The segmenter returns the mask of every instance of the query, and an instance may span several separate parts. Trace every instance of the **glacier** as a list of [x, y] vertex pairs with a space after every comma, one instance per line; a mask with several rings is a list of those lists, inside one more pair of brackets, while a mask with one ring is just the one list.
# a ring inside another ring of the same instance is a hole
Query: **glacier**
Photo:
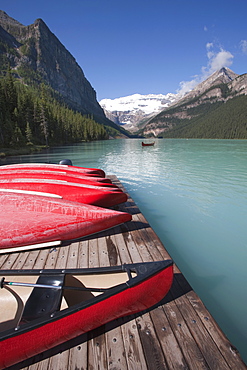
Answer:
[[142, 95], [137, 93], [132, 95], [127, 96], [113, 99], [102, 99], [99, 103], [103, 109], [107, 117], [116, 123], [124, 125], [127, 130], [134, 131], [137, 127], [138, 123], [151, 115], [157, 114], [164, 109], [173, 103], [179, 98], [179, 94], [168, 93], [167, 95], [161, 94], [152, 94]]

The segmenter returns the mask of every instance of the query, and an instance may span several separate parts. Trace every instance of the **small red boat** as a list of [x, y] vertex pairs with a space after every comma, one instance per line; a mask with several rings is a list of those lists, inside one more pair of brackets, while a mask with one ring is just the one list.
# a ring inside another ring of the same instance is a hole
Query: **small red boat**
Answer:
[[0, 270], [0, 298], [1, 302], [0, 311], [0, 369], [8, 367], [98, 327], [112, 320], [148, 309], [164, 298], [170, 289], [173, 279], [173, 264], [171, 260], [166, 260], [155, 262], [129, 264], [118, 266], [85, 269], [41, 270]]
[[6, 169], [29, 169], [49, 170], [56, 171], [64, 171], [69, 172], [80, 173], [84, 175], [91, 176], [105, 177], [105, 173], [102, 169], [88, 168], [69, 165], [52, 164], [40, 163], [21, 163], [19, 164], [15, 164], [0, 166], [0, 171], [4, 171]]
[[150, 143], [146, 143], [142, 142], [142, 146], [154, 146], [155, 143], [154, 142]]
[[63, 241], [76, 239], [102, 231], [131, 220], [131, 215], [127, 213], [64, 200], [52, 197], [43, 193], [40, 195], [34, 195], [30, 192], [22, 193], [10, 190], [4, 191], [0, 191], [0, 212], [1, 216], [0, 229], [0, 253], [12, 252], [16, 250], [38, 248], [44, 243], [56, 245]]
[[45, 179], [30, 179], [26, 178], [24, 179], [16, 178], [18, 179], [13, 179], [5, 180], [7, 179], [0, 180], [0, 189], [10, 189], [30, 191], [41, 192], [53, 194], [58, 195], [64, 199], [72, 201], [104, 207], [111, 207], [116, 205], [122, 203], [126, 202], [128, 196], [119, 188], [110, 188], [97, 186], [93, 186], [88, 184], [84, 184], [74, 183], [64, 181]]

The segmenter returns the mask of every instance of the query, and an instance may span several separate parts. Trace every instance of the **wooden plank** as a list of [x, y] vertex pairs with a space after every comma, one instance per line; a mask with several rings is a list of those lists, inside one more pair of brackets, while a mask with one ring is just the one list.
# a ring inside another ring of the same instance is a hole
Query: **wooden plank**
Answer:
[[33, 269], [36, 261], [39, 254], [39, 251], [37, 250], [33, 251], [30, 251], [27, 256], [25, 263], [23, 265], [22, 269]]
[[178, 342], [170, 326], [166, 315], [164, 311], [162, 305], [153, 310], [151, 310], [150, 315], [154, 325], [155, 331], [160, 343], [169, 369], [187, 369], [189, 368], [184, 357]]
[[176, 303], [173, 298], [164, 308], [168, 321], [179, 345], [184, 357], [186, 362], [191, 369], [205, 369], [209, 368], [207, 364], [190, 331], [181, 313], [177, 307]]
[[136, 243], [134, 239], [134, 233], [129, 231], [129, 224], [133, 223], [131, 222], [129, 222], [125, 224], [120, 226], [123, 237], [125, 242], [128, 249], [129, 254], [132, 262], [142, 262], [143, 260], [142, 256], [141, 255], [141, 249], [137, 247]]
[[22, 267], [25, 263], [26, 259], [28, 255], [28, 252], [26, 252], [22, 253], [10, 254], [9, 257], [2, 266], [1, 269], [9, 269], [7, 268], [16, 269], [21, 269]]
[[1, 269], [12, 269], [13, 264], [14, 264], [16, 259], [17, 259], [19, 254], [18, 253], [14, 253], [12, 254], [0, 256], [2, 257], [1, 262]]
[[43, 268], [50, 269], [51, 269], [55, 268], [56, 264], [56, 259], [57, 261], [59, 251], [61, 247], [59, 249], [57, 248], [50, 250], [48, 252], [46, 256], [46, 260], [44, 261]]
[[101, 236], [101, 237], [98, 238], [98, 249], [100, 265], [101, 267], [105, 267], [109, 266], [109, 257], [107, 245], [106, 238]]
[[[64, 368], [64, 370], [69, 369], [85, 369], [87, 366], [88, 347], [87, 342], [85, 339], [88, 338], [87, 334], [83, 335], [85, 336], [81, 336], [82, 340], [82, 341], [78, 340], [75, 342], [77, 342], [75, 346], [70, 345], [72, 346], [66, 351], [70, 352], [68, 354], [68, 357], [69, 355], [67, 368]], [[71, 244], [69, 248], [67, 261], [66, 266], [66, 268], [78, 268], [78, 266], [79, 243], [77, 242]], [[73, 343], [73, 341], [70, 342]]]
[[82, 268], [86, 268], [88, 267], [89, 255], [89, 240], [84, 240], [79, 242], [78, 253], [78, 267]]
[[[102, 368], [107, 369], [107, 360], [105, 340], [104, 325], [103, 327], [88, 333], [88, 341], [87, 345], [88, 353], [88, 367], [94, 369], [100, 369]], [[88, 245], [88, 267], [96, 267], [100, 266], [101, 261], [100, 257], [104, 254], [98, 252], [100, 251], [98, 247], [99, 242], [97, 238], [90, 238]], [[102, 263], [106, 263], [109, 267], [109, 259], [107, 263], [104, 258]], [[106, 244], [105, 242], [104, 247], [107, 248]], [[108, 251], [106, 255], [108, 258]], [[101, 243], [102, 246], [102, 240]]]
[[136, 320], [139, 334], [142, 345], [144, 352], [146, 362], [148, 370], [167, 369], [169, 368], [164, 357], [162, 349], [159, 341], [156, 335], [154, 327], [149, 313], [144, 313], [146, 314], [139, 315]]
[[[126, 359], [124, 355], [124, 347], [121, 329], [117, 324], [116, 326], [116, 320], [111, 321], [113, 322], [108, 323], [104, 326], [105, 334], [103, 334], [105, 342], [104, 353], [105, 357], [102, 360], [107, 363], [107, 368], [116, 370], [121, 369], [126, 369]], [[119, 228], [117, 227], [111, 230], [111, 235], [107, 235], [106, 239], [106, 243], [108, 254], [109, 262], [107, 262], [111, 265], [117, 265], [122, 263], [119, 253], [119, 247], [122, 247], [117, 244], [116, 235], [118, 234]], [[104, 264], [104, 258], [103, 261]]]
[[132, 320], [122, 319], [123, 324], [121, 326], [123, 340], [127, 364], [127, 368], [131, 370], [144, 370], [148, 369], [145, 358], [142, 345], [140, 339], [136, 320], [134, 317]]
[[46, 263], [48, 257], [50, 253], [52, 253], [50, 249], [43, 249], [41, 250], [40, 250], [38, 255], [35, 261], [33, 269], [43, 269]]
[[58, 256], [56, 261], [55, 268], [60, 269], [66, 268], [68, 258], [70, 247], [70, 245], [69, 245], [58, 248]]
[[73, 242], [75, 243], [70, 244], [66, 266], [67, 270], [69, 268], [77, 268], [79, 267], [78, 264], [79, 245], [79, 243], [77, 242]]
[[120, 265], [121, 263], [120, 261], [118, 252], [117, 247], [115, 243], [115, 240], [113, 235], [107, 235], [106, 238], [107, 251], [108, 251], [109, 262], [111, 266]]
[[45, 359], [42, 361], [38, 362], [35, 364], [33, 364], [31, 368], [33, 369], [31, 370], [46, 370], [50, 368], [49, 363], [50, 365], [50, 359], [48, 358], [46, 359]]
[[105, 329], [106, 333], [105, 335], [106, 345], [107, 358], [108, 364], [108, 368], [113, 370], [118, 370], [127, 369], [127, 364], [125, 350], [122, 335], [121, 328], [117, 326], [115, 326], [117, 320], [113, 320], [115, 321], [109, 323], [105, 325]]
[[112, 236], [112, 240], [114, 244], [118, 254], [121, 259], [121, 264], [134, 262], [131, 259], [128, 247], [126, 244], [125, 240], [121, 231], [120, 227], [117, 227], [115, 230], [120, 232], [116, 233]]
[[[143, 350], [144, 348], [140, 339], [140, 335], [138, 329], [138, 323], [134, 317], [131, 321], [123, 319], [119, 319], [119, 321], [123, 320], [125, 322], [121, 326], [121, 330], [123, 341], [124, 351], [129, 370], [130, 369], [146, 369], [147, 367], [144, 352]], [[115, 234], [114, 236], [116, 244], [118, 248], [118, 252], [121, 259], [121, 263], [132, 263], [141, 262], [142, 258], [140, 253], [135, 244], [132, 237], [128, 231], [128, 237], [125, 236], [126, 230], [120, 234]]]
[[[205, 359], [210, 368], [214, 368], [216, 364], [221, 364], [221, 370], [228, 370], [229, 367], [221, 353], [218, 351], [216, 346], [214, 342], [196, 312], [193, 308], [189, 303], [185, 294], [176, 299], [176, 304], [183, 316], [187, 318], [186, 323], [193, 337]], [[175, 276], [174, 283], [174, 287], [179, 289], [178, 282]]]
[[[94, 369], [106, 369], [108, 368], [107, 363], [106, 344], [104, 330], [105, 332], [105, 327], [103, 327], [90, 333], [89, 332], [88, 351], [88, 362], [85, 368]], [[99, 333], [98, 335], [95, 333]]]
[[[231, 344], [211, 315], [207, 310], [203, 303], [192, 289], [186, 295], [186, 297], [193, 308], [197, 314], [210, 335], [214, 341], [214, 342], [230, 368], [235, 368], [240, 369], [245, 368], [245, 365], [241, 359], [238, 352], [235, 347], [231, 345]], [[179, 283], [181, 284], [181, 278]]]
[[8, 258], [8, 257], [7, 253], [6, 255], [2, 254], [4, 255], [0, 255], [0, 269], [1, 267], [4, 263], [5, 263]]
[[95, 238], [89, 240], [89, 262], [88, 267], [99, 267], [99, 257], [98, 248], [97, 239]]
[[69, 368], [69, 351], [64, 351], [62, 352], [57, 354], [51, 357], [50, 358], [49, 365], [49, 369], [65, 370]]

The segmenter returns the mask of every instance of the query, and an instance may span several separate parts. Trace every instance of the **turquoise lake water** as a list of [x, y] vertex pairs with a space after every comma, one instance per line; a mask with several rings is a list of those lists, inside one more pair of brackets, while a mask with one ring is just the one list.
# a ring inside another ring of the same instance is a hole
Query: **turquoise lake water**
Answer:
[[0, 164], [24, 162], [50, 162], [57, 163], [62, 159], [69, 158], [77, 166], [102, 168], [108, 174], [114, 174], [119, 178], [157, 234], [176, 263], [216, 320], [229, 339], [239, 350], [243, 359], [247, 364], [247, 267], [247, 141], [235, 140], [156, 139], [154, 147], [142, 147], [139, 139], [102, 141], [55, 148], [43, 153], [30, 156], [13, 157], [6, 160], [1, 160]]

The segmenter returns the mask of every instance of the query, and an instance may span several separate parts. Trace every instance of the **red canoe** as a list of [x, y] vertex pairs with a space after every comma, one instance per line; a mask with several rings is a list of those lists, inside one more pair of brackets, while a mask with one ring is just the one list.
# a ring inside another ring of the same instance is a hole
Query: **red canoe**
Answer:
[[95, 174], [92, 174], [88, 175], [88, 174], [75, 171], [63, 170], [56, 170], [41, 168], [41, 169], [36, 167], [34, 168], [19, 167], [17, 168], [15, 167], [7, 168], [7, 166], [0, 166], [0, 175], [3, 176], [9, 174], [33, 173], [45, 174], [49, 174], [54, 176], [61, 176], [59, 175], [74, 177], [84, 179], [88, 181], [93, 181], [103, 183], [110, 183], [111, 185], [112, 181], [108, 178], [104, 177], [100, 177]]
[[11, 252], [16, 247], [35, 245], [42, 243], [46, 243], [76, 239], [99, 232], [117, 225], [131, 220], [131, 215], [127, 213], [64, 200], [42, 195], [43, 196], [5, 191], [0, 191], [0, 212], [1, 216], [0, 227], [0, 247], [1, 253], [6, 252], [1, 249], [9, 248]]
[[[164, 298], [170, 289], [173, 279], [173, 267], [171, 259], [157, 262], [139, 263], [99, 268], [66, 270], [0, 270], [0, 277], [1, 288], [0, 293], [1, 300], [0, 315], [1, 326], [0, 341], [0, 368], [8, 367], [98, 327], [114, 319], [128, 315], [134, 314], [152, 307]], [[20, 301], [24, 306], [24, 310], [19, 309]]]
[[0, 180], [0, 189], [14, 189], [41, 192], [59, 195], [61, 198], [68, 200], [97, 206], [106, 207], [111, 207], [118, 204], [126, 202], [128, 196], [118, 188], [111, 188], [95, 186], [84, 184], [72, 183], [64, 181], [55, 180], [29, 179], [14, 179], [12, 180]]
[[0, 171], [7, 169], [19, 169], [23, 168], [29, 169], [33, 169], [58, 171], [75, 172], [90, 176], [95, 175], [93, 176], [105, 177], [105, 173], [102, 169], [88, 168], [75, 166], [63, 165], [54, 164], [38, 163], [22, 163], [18, 164], [15, 164], [0, 166]]
[[[32, 179], [30, 178], [43, 179], [52, 179], [64, 181], [77, 183], [86, 184], [111, 188], [118, 188], [117, 185], [112, 184], [110, 179], [95, 177], [83, 176], [80, 174], [73, 174], [72, 172], [68, 173], [60, 171], [45, 171], [20, 169], [21, 170], [8, 170], [0, 171], [0, 180], [9, 180], [18, 178], [22, 179], [27, 178]], [[108, 182], [103, 181], [108, 179]]]

